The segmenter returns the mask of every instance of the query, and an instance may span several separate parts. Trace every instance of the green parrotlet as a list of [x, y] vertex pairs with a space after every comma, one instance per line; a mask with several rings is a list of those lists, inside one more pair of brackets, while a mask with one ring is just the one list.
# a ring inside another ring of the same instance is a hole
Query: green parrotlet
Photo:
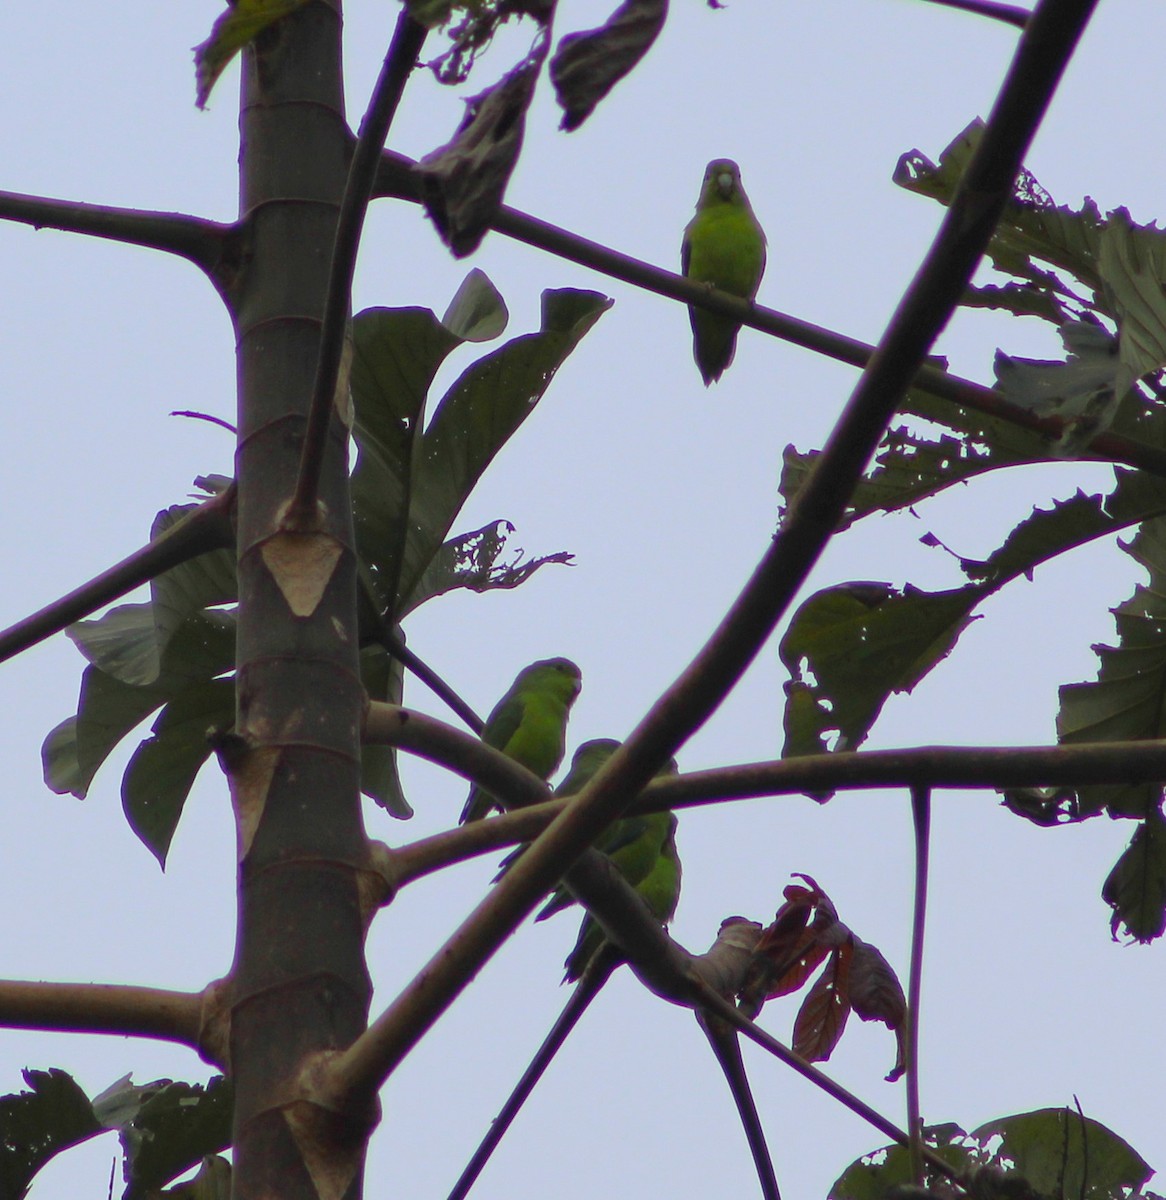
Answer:
[[[644, 815], [643, 819], [651, 822], [638, 840], [642, 843], [634, 858], [638, 868], [647, 856], [643, 853], [645, 845], [652, 849], [652, 861], [645, 874], [637, 881], [628, 873], [617, 849], [611, 856], [654, 916], [663, 924], [668, 924], [675, 912], [679, 897], [681, 881], [681, 868], [675, 841], [677, 818], [671, 811]], [[564, 982], [577, 981], [606, 940], [602, 927], [588, 914], [582, 922], [576, 944], [566, 960]], [[544, 910], [540, 917], [550, 915]]]
[[[766, 238], [743, 189], [737, 164], [729, 159], [715, 159], [707, 165], [694, 217], [685, 228], [682, 246], [682, 272], [687, 278], [751, 300], [755, 297], [766, 265]], [[730, 318], [690, 304], [689, 310], [694, 342], [694, 357], [706, 386], [719, 379], [733, 360], [740, 324]]]
[[[482, 740], [521, 764], [545, 781], [550, 778], [561, 762], [565, 751], [565, 736], [568, 713], [581, 688], [581, 672], [576, 664], [565, 658], [554, 658], [535, 662], [520, 671], [511, 687], [491, 712], [482, 731]], [[493, 808], [502, 807], [491, 793], [475, 784], [471, 789], [460, 818], [461, 824], [482, 818]]]

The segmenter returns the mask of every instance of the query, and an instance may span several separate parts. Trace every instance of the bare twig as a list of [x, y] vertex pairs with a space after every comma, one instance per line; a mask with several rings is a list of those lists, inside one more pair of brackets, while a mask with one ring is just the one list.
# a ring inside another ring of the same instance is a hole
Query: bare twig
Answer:
[[906, 1076], [905, 1080], [912, 1182], [923, 1187], [923, 1134], [919, 1095], [919, 1021], [928, 878], [930, 811], [931, 799], [928, 787], [915, 787], [910, 791], [915, 843], [915, 860], [912, 935], [908, 985]]
[[70, 593], [0, 633], [0, 662], [8, 659], [156, 577], [164, 571], [208, 551], [233, 545], [233, 535], [229, 516], [234, 494], [233, 487], [206, 501], [161, 536]]
[[0, 192], [0, 218], [29, 224], [38, 229], [47, 228], [90, 235], [167, 252], [184, 258], [201, 268], [221, 288], [225, 285], [221, 275], [225, 250], [238, 232], [237, 227], [183, 214], [154, 212], [68, 201], [11, 192]]
[[407, 6], [402, 9], [356, 142], [337, 221], [325, 308], [322, 323], [317, 371], [306, 429], [297, 484], [286, 518], [289, 527], [314, 528], [316, 517], [315, 507], [325, 441], [331, 420], [343, 354], [357, 253], [366, 213], [385, 139], [408, 79], [415, 66], [428, 30], [411, 17]]

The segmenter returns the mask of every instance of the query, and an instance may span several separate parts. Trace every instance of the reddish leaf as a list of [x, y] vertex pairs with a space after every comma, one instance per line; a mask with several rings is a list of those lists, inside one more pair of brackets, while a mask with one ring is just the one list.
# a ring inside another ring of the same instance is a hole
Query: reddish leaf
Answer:
[[827, 1060], [844, 1030], [850, 1009], [849, 992], [850, 965], [853, 952], [852, 944], [846, 943], [833, 954], [828, 965], [805, 998], [795, 1023], [792, 1048], [810, 1062]]
[[879, 1020], [896, 1033], [897, 1053], [895, 1064], [886, 1078], [890, 1083], [897, 1080], [905, 1070], [906, 1047], [905, 1043], [906, 1001], [902, 988], [892, 968], [876, 947], [855, 937], [853, 959], [850, 972], [850, 1000], [858, 1016], [864, 1021]]

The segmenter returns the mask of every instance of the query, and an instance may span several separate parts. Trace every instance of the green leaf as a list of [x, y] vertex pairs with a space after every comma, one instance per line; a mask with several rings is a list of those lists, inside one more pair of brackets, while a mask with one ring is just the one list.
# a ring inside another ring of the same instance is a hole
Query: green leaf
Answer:
[[[134, 686], [92, 665], [83, 672], [77, 715], [57, 726], [47, 737], [41, 751], [46, 783], [53, 791], [84, 797], [97, 770], [125, 735], [159, 707], [175, 698], [189, 686], [201, 684], [233, 668], [235, 620], [231, 613], [214, 610], [189, 619], [168, 644], [162, 670], [153, 684]], [[133, 605], [129, 614], [116, 610], [96, 622], [85, 622], [85, 626], [98, 627], [110, 617], [108, 629], [95, 633], [92, 627], [76, 640], [90, 650], [96, 645], [100, 661], [112, 661], [122, 666], [133, 654], [117, 641], [124, 636], [129, 647], [137, 646], [140, 633], [154, 624], [147, 605]]]
[[1079, 489], [1069, 500], [1055, 501], [1050, 509], [1034, 508], [1031, 515], [1013, 529], [999, 549], [983, 562], [960, 560], [970, 579], [991, 582], [996, 586], [1022, 575], [1030, 580], [1038, 565], [1066, 552], [1166, 513], [1166, 480], [1143, 472], [1117, 468], [1115, 488], [1106, 496], [1086, 494]]
[[223, 1076], [215, 1076], [205, 1086], [180, 1082], [170, 1083], [145, 1100], [132, 1120], [121, 1127], [127, 1185], [122, 1200], [147, 1200], [167, 1183], [196, 1164], [230, 1145], [233, 1104], [233, 1087]]
[[541, 331], [513, 339], [468, 368], [441, 401], [425, 434], [415, 470], [408, 541], [399, 598], [407, 603], [477, 481], [499, 451], [534, 410], [560, 366], [613, 301], [595, 292], [566, 289], [543, 292]]
[[1140, 942], [1150, 942], [1161, 936], [1166, 929], [1166, 827], [1160, 807], [1149, 812], [1103, 885], [1102, 896], [1114, 911], [1111, 920], [1111, 929], [1115, 938], [1120, 924], [1130, 937]]
[[[909, 1152], [905, 1147], [894, 1144], [868, 1154], [851, 1164], [830, 1189], [827, 1200], [883, 1200], [889, 1189], [912, 1183], [912, 1172]], [[924, 1128], [924, 1142], [955, 1170], [961, 1172], [971, 1169], [975, 1164], [974, 1149], [969, 1143], [967, 1134], [955, 1123], [948, 1123]], [[931, 1171], [929, 1182], [935, 1181], [937, 1175]]]
[[[986, 252], [998, 270], [1031, 280], [1042, 287], [1054, 287], [1062, 297], [1081, 304], [1081, 298], [1032, 264], [1034, 258], [1069, 272], [1095, 293], [1100, 292], [1101, 280], [1097, 265], [1103, 223], [1095, 204], [1087, 199], [1080, 210], [1057, 206], [1030, 173], [1022, 171]], [[902, 155], [894, 173], [895, 184], [949, 206], [963, 173], [983, 133], [984, 122], [977, 118], [943, 150], [938, 166], [917, 150]]]
[[411, 594], [402, 616], [434, 597], [461, 587], [476, 592], [516, 588], [547, 563], [570, 565], [574, 555], [564, 551], [522, 562], [522, 550], [515, 552], [510, 562], [499, 562], [514, 527], [508, 521], [498, 520], [477, 530], [458, 535], [445, 543], [431, 561], [417, 586]]
[[1166, 294], [1163, 289], [1166, 282], [1166, 233], [1156, 227], [1134, 225], [1126, 209], [1120, 207], [1108, 216], [1101, 239], [1099, 265], [1109, 306], [1118, 325], [1120, 369], [1117, 374], [1116, 389], [1118, 396], [1123, 396], [1135, 382], [1166, 366]]
[[[1015, 425], [913, 388], [901, 405], [904, 416], [921, 418], [929, 424], [922, 428], [917, 421], [889, 428], [876, 454], [873, 467], [865, 474], [852, 495], [839, 528], [844, 529], [870, 513], [900, 511], [929, 496], [993, 470], [1049, 460], [1052, 456], [1049, 439]], [[820, 452], [801, 453], [787, 446], [779, 486], [787, 509], [803, 486]]]
[[210, 732], [228, 728], [233, 724], [235, 704], [233, 679], [215, 679], [186, 687], [165, 705], [152, 727], [152, 737], [142, 741], [129, 762], [122, 779], [122, 804], [128, 823], [140, 840], [151, 850], [164, 870], [168, 850], [193, 781], [211, 752]]
[[969, 285], [960, 303], [963, 307], [992, 309], [1006, 311], [1016, 316], [1034, 316], [1060, 326], [1070, 319], [1071, 314], [1052, 286], [1040, 287], [1031, 281], [1027, 280], [1020, 282], [1009, 282], [1003, 285]]
[[1042, 416], [1055, 415], [1066, 422], [1065, 432], [1058, 443], [1059, 454], [1079, 453], [1096, 434], [1109, 428], [1116, 414], [1118, 403], [1129, 389], [1118, 390], [1118, 342], [1105, 328], [1093, 321], [1073, 321], [1061, 326], [1060, 331], [1067, 354], [1066, 360], [1037, 360], [1010, 356], [998, 350], [995, 359], [996, 387], [1013, 404]]
[[1111, 1200], [1125, 1188], [1139, 1189], [1154, 1172], [1124, 1140], [1101, 1123], [1066, 1108], [1047, 1108], [990, 1121], [970, 1134], [984, 1148], [993, 1143], [993, 1159], [999, 1162], [1009, 1161], [1016, 1173], [1024, 1177], [1040, 1195], [1082, 1197], [1086, 1200]]
[[[838, 733], [836, 749], [854, 749], [864, 740], [890, 694], [910, 691], [929, 670], [949, 654], [971, 619], [970, 610], [983, 594], [977, 586], [930, 594], [908, 586], [900, 592], [885, 583], [851, 583], [824, 589], [802, 602], [780, 644], [779, 653], [795, 686], [788, 689], [797, 714], [786, 718], [787, 742], [782, 754], [825, 752], [827, 734]], [[811, 709], [804, 688], [809, 690], [813, 705]]]
[[0, 1096], [0, 1196], [14, 1200], [23, 1197], [36, 1173], [58, 1153], [104, 1131], [94, 1114], [90, 1101], [71, 1076], [60, 1070], [24, 1070], [21, 1075], [31, 1090]]
[[[414, 811], [404, 794], [397, 767], [397, 753], [394, 747], [366, 744], [361, 747], [361, 790], [397, 819], [411, 818]], [[362, 648], [360, 666], [362, 681], [370, 699], [397, 704], [402, 704], [404, 670], [399, 660], [391, 657], [382, 645], [370, 645]]]
[[[236, 603], [238, 596], [235, 553], [233, 549], [224, 548], [202, 554], [164, 572], [151, 582], [151, 596], [158, 648], [158, 661], [174, 635], [187, 619], [207, 607]], [[155, 541], [184, 520], [191, 513], [200, 509], [201, 505], [171, 506], [158, 513], [151, 529], [151, 540]]]
[[[1149, 586], [1138, 585], [1130, 598], [1114, 609], [1119, 645], [1093, 647], [1101, 662], [1097, 681], [1061, 687], [1057, 728], [1060, 741], [1070, 743], [1161, 738], [1166, 732], [1166, 516], [1144, 522], [1132, 542], [1118, 544], [1150, 572]], [[1157, 807], [1162, 788], [1155, 783], [1089, 785], [1078, 790], [1082, 813], [1091, 814], [1107, 809], [1112, 816], [1141, 816]]]
[[414, 468], [427, 392], [441, 364], [461, 340], [428, 309], [418, 308], [364, 310], [353, 321], [354, 354], [351, 375], [354, 416], [353, 434], [359, 451], [351, 481], [358, 552], [369, 569], [381, 612], [389, 610], [398, 591]]
[[473, 268], [464, 279], [442, 318], [442, 324], [461, 341], [484, 342], [500, 336], [505, 329], [509, 319], [508, 309], [501, 295], [485, 273], [478, 268]]
[[304, 4], [308, 0], [229, 0], [230, 7], [217, 18], [208, 39], [195, 48], [196, 82], [196, 104], [200, 109], [204, 108], [215, 83], [223, 71], [236, 54], [267, 28]]

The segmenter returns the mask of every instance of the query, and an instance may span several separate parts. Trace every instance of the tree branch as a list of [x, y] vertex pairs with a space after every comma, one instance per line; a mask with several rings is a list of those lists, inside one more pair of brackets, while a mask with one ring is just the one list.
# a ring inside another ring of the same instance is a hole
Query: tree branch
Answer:
[[235, 497], [232, 487], [206, 501], [159, 537], [83, 585], [0, 633], [0, 662], [7, 660], [159, 575], [164, 571], [211, 550], [232, 546], [234, 541], [229, 515]]
[[123, 1034], [177, 1042], [199, 1051], [203, 1002], [202, 995], [135, 986], [11, 981], [0, 981], [0, 1025], [11, 1028], [87, 1033]]
[[911, 789], [911, 803], [915, 841], [914, 899], [907, 1002], [907, 1046], [905, 1083], [912, 1182], [917, 1186], [923, 1187], [923, 1132], [919, 1096], [919, 1019], [928, 879], [930, 811], [931, 805], [930, 790], [924, 786]]
[[429, 30], [413, 19], [407, 6], [402, 9], [355, 145], [338, 217], [321, 332], [316, 375], [295, 491], [285, 521], [289, 529], [313, 529], [317, 526], [316, 501], [325, 445], [339, 381], [347, 393], [347, 379], [340, 380], [356, 259], [364, 221], [384, 143], [408, 78], [413, 70]]
[[622, 961], [617, 951], [609, 947], [590, 962], [560, 1014], [497, 1115], [449, 1194], [448, 1200], [464, 1200], [531, 1093], [567, 1038], [613, 972]]
[[[846, 790], [925, 788], [990, 788], [1127, 783], [1166, 778], [1166, 741], [1128, 741], [1040, 747], [960, 747], [942, 746], [805, 756], [687, 773], [651, 781], [628, 807], [628, 813], [681, 809], [754, 798]], [[496, 752], [457, 730], [416, 712], [375, 704], [370, 707], [370, 740], [384, 740], [485, 783], [495, 792], [513, 799], [536, 794], [522, 769]], [[543, 800], [479, 822], [445, 831], [390, 851], [397, 887], [445, 867], [537, 837], [567, 806], [566, 799]]]
[[[774, 1056], [895, 1142], [905, 1147], [908, 1143], [908, 1134], [852, 1093], [755, 1024], [731, 1003], [702, 981], [696, 980], [695, 985], [700, 1005], [704, 1010], [723, 1020]], [[946, 1178], [955, 1180], [957, 1173], [954, 1168], [928, 1147], [924, 1145], [923, 1153], [930, 1166]]]
[[[875, 346], [715, 289], [611, 249], [528, 214], [503, 205], [491, 225], [496, 231], [575, 263], [662, 296], [729, 316], [738, 322], [808, 350], [862, 369], [868, 366], [875, 352]], [[1055, 442], [1065, 433], [1065, 419], [1054, 415], [1040, 416], [1007, 400], [999, 391], [952, 374], [937, 365], [925, 362], [916, 372], [911, 386], [956, 404], [1017, 425]], [[1166, 450], [1106, 431], [1092, 439], [1084, 458], [1119, 463], [1166, 477]], [[413, 159], [388, 151], [382, 157], [374, 196], [421, 202], [418, 181], [412, 173]]]
[[763, 1200], [781, 1200], [778, 1184], [771, 1157], [744, 1065], [737, 1033], [715, 1017], [698, 1012], [698, 1021], [707, 1038], [730, 1089], [745, 1133], [757, 1173]]
[[167, 252], [184, 258], [201, 268], [221, 290], [224, 286], [225, 261], [239, 232], [238, 227], [178, 213], [154, 212], [60, 200], [0, 190], [0, 219], [26, 223], [37, 229], [47, 228], [85, 234]]
[[1027, 10], [995, 0], [929, 0], [930, 3], [952, 8], [1001, 21], [1017, 27], [1022, 30], [1026, 27], [1030, 15]]

